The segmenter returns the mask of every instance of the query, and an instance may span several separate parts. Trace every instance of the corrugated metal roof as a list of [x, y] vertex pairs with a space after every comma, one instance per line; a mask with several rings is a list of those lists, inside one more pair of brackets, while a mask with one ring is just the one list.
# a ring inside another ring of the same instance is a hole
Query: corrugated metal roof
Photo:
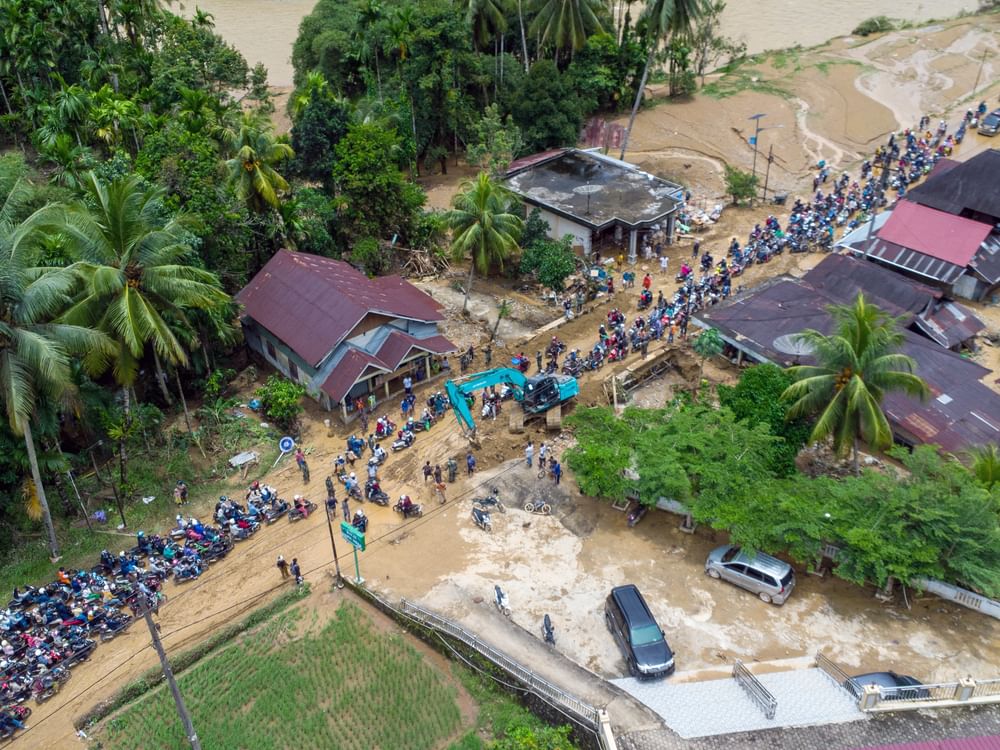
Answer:
[[969, 266], [978, 275], [990, 285], [1000, 282], [1000, 233], [994, 231], [984, 241]]
[[941, 303], [937, 303], [927, 315], [918, 315], [913, 319], [912, 324], [938, 344], [947, 348], [954, 348], [971, 338], [985, 328], [985, 324], [966, 307], [954, 302], [946, 301]]
[[[931, 442], [952, 453], [979, 444], [1000, 442], [1000, 397], [979, 381], [991, 371], [958, 355], [911, 331], [903, 330], [904, 342], [901, 351], [917, 361], [917, 372], [927, 383], [933, 395], [925, 403], [899, 394], [888, 394], [883, 403], [887, 416], [897, 435], [917, 442]], [[776, 349], [774, 343], [777, 338], [811, 328], [827, 333], [832, 329], [832, 321], [825, 308], [835, 301], [804, 280], [785, 276], [698, 314], [695, 319], [707, 326], [717, 327], [726, 340], [760, 358], [785, 366], [797, 363], [808, 364], [813, 361], [807, 356], [795, 358]]]
[[992, 217], [992, 221], [1000, 221], [1000, 192], [997, 188], [998, 175], [1000, 175], [1000, 150], [990, 149], [978, 154], [943, 173], [929, 178], [908, 193], [909, 200], [953, 214], [969, 215], [978, 214]]
[[878, 232], [879, 239], [961, 267], [968, 265], [991, 230], [991, 225], [958, 216], [903, 199], [895, 207], [890, 218]]
[[510, 176], [529, 167], [536, 165], [560, 155], [564, 153], [567, 149], [563, 148], [558, 148], [536, 153], [522, 157], [511, 162], [508, 168], [505, 176]]
[[894, 316], [918, 314], [943, 295], [941, 291], [873, 263], [847, 255], [831, 254], [802, 277], [806, 282], [841, 304], [851, 303], [859, 292], [864, 292], [866, 296]]
[[964, 267], [953, 264], [876, 237], [872, 241], [866, 254], [864, 246], [854, 249], [855, 254], [877, 260], [889, 265], [920, 275], [946, 285], [952, 284], [957, 281], [964, 271]]
[[367, 369], [371, 368], [375, 371], [388, 372], [376, 358], [362, 351], [355, 349], [350, 349], [344, 356], [327, 379], [321, 386], [321, 390], [329, 396], [334, 403], [339, 403]]
[[444, 354], [457, 351], [457, 347], [444, 336], [436, 335], [421, 339], [409, 335], [399, 331], [394, 331], [385, 339], [375, 355], [353, 348], [348, 351], [321, 386], [321, 390], [328, 394], [334, 402], [340, 402], [358, 380], [372, 374], [365, 372], [371, 368], [375, 371], [390, 373], [395, 371], [414, 348], [434, 354]]
[[429, 296], [397, 276], [384, 277], [370, 280], [347, 263], [304, 253], [279, 250], [236, 297], [246, 314], [277, 337], [309, 364], [317, 366], [369, 312], [427, 322], [443, 320], [440, 306]]
[[854, 750], [1000, 750], [1000, 735], [986, 736], [962, 738], [954, 738], [898, 744], [860, 747], [854, 748]]

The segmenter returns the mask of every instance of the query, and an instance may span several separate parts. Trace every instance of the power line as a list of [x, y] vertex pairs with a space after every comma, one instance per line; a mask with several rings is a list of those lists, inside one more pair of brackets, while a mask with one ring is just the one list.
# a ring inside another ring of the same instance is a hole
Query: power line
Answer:
[[[33, 728], [56, 716], [71, 703], [88, 692], [145, 651], [151, 646], [147, 645], [137, 650], [66, 701], [63, 706], [35, 722], [30, 727], [13, 738], [12, 742], [16, 742], [29, 734]], [[282, 582], [263, 591], [240, 600], [224, 608], [214, 611], [174, 629], [160, 635], [164, 639], [181, 632], [238, 607], [252, 604], [286, 586]], [[518, 461], [485, 480], [456, 495], [454, 500], [460, 500], [522, 465]], [[405, 525], [405, 529], [416, 528], [439, 516], [450, 506], [446, 503], [430, 510], [416, 521]], [[259, 557], [272, 551], [281, 545], [302, 537], [317, 529], [323, 529], [322, 525], [317, 525], [273, 547], [263, 550], [253, 557]], [[371, 544], [376, 544], [404, 529], [397, 527], [371, 540]], [[190, 588], [172, 597], [162, 605], [161, 609], [175, 602], [185, 594], [195, 590]], [[333, 560], [319, 564], [303, 573], [307, 575], [329, 567]], [[199, 582], [199, 586], [224, 575], [220, 574]], [[337, 557], [342, 558], [349, 556], [345, 554]]]

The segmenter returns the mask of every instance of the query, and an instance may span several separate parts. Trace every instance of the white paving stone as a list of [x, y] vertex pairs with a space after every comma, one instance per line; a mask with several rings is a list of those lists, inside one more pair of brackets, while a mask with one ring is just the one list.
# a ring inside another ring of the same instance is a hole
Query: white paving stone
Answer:
[[777, 699], [777, 707], [774, 720], [769, 720], [734, 679], [728, 679], [672, 684], [669, 679], [650, 682], [641, 682], [631, 677], [611, 681], [648, 706], [663, 718], [666, 724], [684, 739], [773, 728], [838, 723], [867, 719], [867, 715], [860, 711], [847, 693], [818, 668], [809, 669], [758, 675], [758, 679]]

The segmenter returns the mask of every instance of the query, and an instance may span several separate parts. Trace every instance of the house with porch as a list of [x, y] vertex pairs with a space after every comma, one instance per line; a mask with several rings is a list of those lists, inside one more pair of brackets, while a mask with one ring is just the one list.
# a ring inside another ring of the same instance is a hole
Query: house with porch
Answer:
[[643, 171], [634, 165], [605, 155], [598, 150], [558, 149], [522, 158], [511, 163], [504, 184], [530, 208], [537, 207], [549, 226], [549, 236], [556, 240], [570, 234], [578, 252], [588, 258], [593, 251], [627, 244], [630, 259], [634, 261], [644, 235], [662, 234], [668, 244], [673, 240], [677, 213], [684, 203], [684, 191], [681, 186]]
[[247, 346], [288, 378], [302, 384], [310, 395], [328, 410], [338, 410], [345, 422], [353, 417], [355, 401], [372, 393], [381, 401], [402, 390], [402, 380], [408, 374], [416, 381], [425, 380], [440, 371], [442, 357], [458, 349], [437, 330], [442, 319], [441, 306], [429, 296], [397, 275], [370, 279], [346, 262], [300, 252], [279, 250], [235, 298], [241, 307], [240, 317]]

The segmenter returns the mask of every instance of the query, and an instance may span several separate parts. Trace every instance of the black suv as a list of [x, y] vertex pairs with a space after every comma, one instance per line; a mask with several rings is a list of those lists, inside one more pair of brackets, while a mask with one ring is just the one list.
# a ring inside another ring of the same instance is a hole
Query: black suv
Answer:
[[606, 624], [620, 647], [631, 675], [638, 678], [653, 678], [671, 674], [675, 669], [674, 655], [666, 641], [664, 632], [659, 627], [637, 587], [632, 584], [613, 588], [606, 601], [605, 612]]

